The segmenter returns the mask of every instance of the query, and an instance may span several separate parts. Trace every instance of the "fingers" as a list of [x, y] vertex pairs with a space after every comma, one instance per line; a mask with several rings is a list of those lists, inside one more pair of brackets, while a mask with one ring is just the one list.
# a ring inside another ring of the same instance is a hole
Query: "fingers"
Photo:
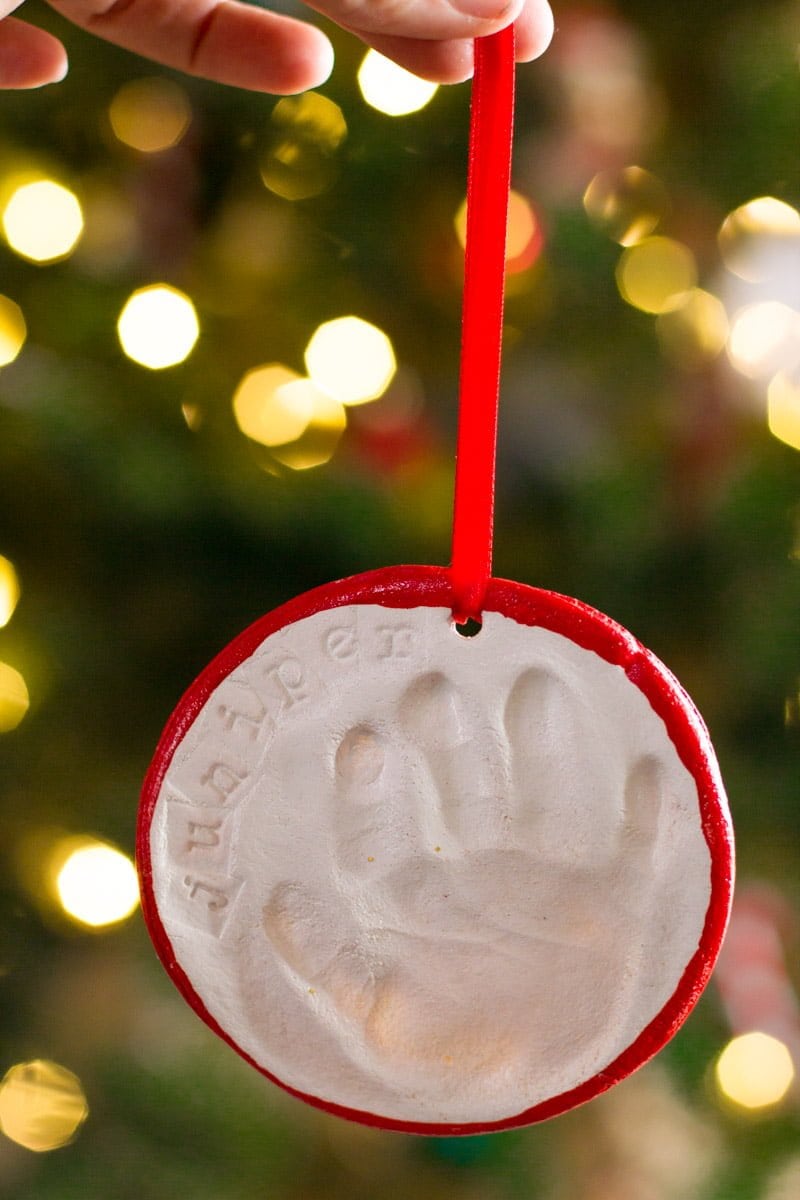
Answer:
[[285, 882], [274, 888], [263, 910], [263, 926], [266, 936], [287, 964], [301, 976], [310, 979], [320, 974], [336, 956], [339, 946], [329, 931], [325, 903], [312, 892], [297, 884]]
[[624, 776], [608, 740], [607, 727], [598, 720], [578, 678], [549, 664], [523, 671], [510, 692], [505, 713], [505, 726], [511, 752], [518, 820], [546, 861], [566, 867], [592, 867], [606, 860], [615, 847], [614, 815]]
[[[339, 743], [334, 760], [334, 791], [336, 807], [335, 861], [338, 870], [367, 884], [374, 900], [376, 883], [398, 872], [402, 876], [409, 856], [429, 848], [420, 827], [418, 810], [414, 803], [415, 793], [409, 786], [405, 761], [392, 740], [368, 725], [359, 725], [349, 730]], [[387, 912], [382, 910], [380, 920], [387, 920]]]
[[622, 836], [624, 848], [630, 850], [638, 867], [651, 864], [657, 841], [659, 820], [664, 798], [663, 770], [657, 760], [650, 755], [638, 760], [630, 770], [625, 790]]
[[[380, 7], [365, 1], [347, 17], [346, 27], [364, 42], [412, 73], [436, 83], [451, 84], [467, 80], [473, 72], [473, 40], [475, 36], [484, 36], [507, 24], [507, 20], [477, 22], [474, 17], [459, 15], [448, 3], [444, 7], [450, 10], [447, 23], [441, 15], [442, 5], [425, 0], [422, 5], [407, 5], [393, 22], [375, 23]], [[521, 62], [532, 61], [544, 52], [552, 39], [554, 26], [552, 11], [546, 0], [527, 0], [515, 21], [516, 58]], [[366, 25], [358, 23], [361, 10], [368, 19]], [[324, 7], [329, 10], [344, 7], [329, 2]], [[451, 31], [442, 37], [432, 32], [437, 29]], [[510, 17], [517, 5], [506, 10]], [[326, 11], [315, 1], [313, 7]]]
[[[527, 669], [519, 676], [510, 692], [505, 712], [505, 726], [512, 757], [518, 820], [523, 829], [532, 831], [534, 843], [547, 862], [570, 863], [585, 847], [574, 842], [576, 828], [580, 827], [581, 813], [587, 802], [580, 789], [583, 722], [578, 699], [563, 679], [547, 667]], [[565, 837], [565, 827], [569, 827], [570, 835]]]
[[383, 737], [366, 724], [351, 728], [339, 744], [334, 761], [335, 792], [337, 804], [337, 860], [340, 866], [353, 875], [366, 878], [375, 878], [393, 864], [396, 851], [392, 836], [395, 817], [393, 802], [397, 796], [396, 780], [389, 779], [393, 772]]
[[515, 20], [525, 6], [526, 0], [305, 0], [309, 6], [337, 23], [362, 35], [380, 35], [425, 40], [467, 39], [484, 36], [503, 28]]
[[13, 18], [6, 18], [0, 22], [0, 89], [23, 89], [34, 88], [62, 79], [66, 73], [67, 67], [66, 52], [58, 40], [44, 30]]
[[[321, 85], [333, 69], [333, 49], [321, 29], [235, 0], [52, 0], [50, 5], [74, 23], [122, 47], [170, 67], [230, 85], [273, 94], [292, 94]], [[515, 21], [518, 60], [528, 61], [542, 53], [552, 36], [553, 18], [547, 0], [393, 0], [309, 0], [309, 6], [345, 27], [365, 42], [413, 73], [442, 84], [466, 80], [472, 72], [473, 38], [490, 34]], [[67, 66], [64, 52], [50, 35], [15, 22], [0, 25], [0, 87], [29, 87], [61, 78]], [[0, 14], [13, 8], [16, 0], [0, 0]]]
[[445, 676], [437, 672], [418, 678], [409, 688], [401, 702], [399, 712], [401, 726], [409, 742], [420, 751], [433, 796], [430, 810], [437, 809], [444, 838], [440, 848], [446, 858], [449, 850], [445, 835], [450, 835], [458, 846], [476, 850], [488, 845], [502, 845], [507, 831], [506, 814], [494, 799], [503, 793], [505, 781], [502, 763], [497, 761], [495, 741], [491, 730], [485, 726], [466, 695]]
[[353, 31], [366, 44], [413, 74], [437, 84], [453, 84], [462, 82], [470, 78], [473, 72], [473, 40], [459, 40], [437, 41], [357, 32]]
[[333, 63], [333, 52], [327, 37], [313, 26], [233, 0], [200, 0], [181, 3], [177, 0], [99, 0], [50, 0], [52, 7], [73, 22], [115, 44], [163, 64], [205, 78], [246, 89], [277, 94], [291, 94], [319, 86], [329, 76]]
[[541, 56], [547, 49], [553, 37], [554, 31], [554, 19], [551, 7], [546, 0], [528, 0], [515, 23], [515, 45], [517, 62], [529, 62]]

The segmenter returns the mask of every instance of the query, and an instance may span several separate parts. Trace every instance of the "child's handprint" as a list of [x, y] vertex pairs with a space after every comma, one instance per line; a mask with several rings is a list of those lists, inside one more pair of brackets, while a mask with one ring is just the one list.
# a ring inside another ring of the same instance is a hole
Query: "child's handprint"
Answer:
[[[393, 1120], [483, 1127], [598, 1079], [669, 1006], [702, 940], [711, 894], [711, 860], [695, 777], [647, 695], [627, 671], [561, 634], [488, 611], [478, 638], [459, 638], [445, 608], [392, 609], [365, 603], [313, 614], [270, 635], [220, 683], [171, 760], [149, 842], [159, 866], [159, 904], [169, 916], [170, 955], [199, 991], [204, 1008], [241, 1050], [274, 1076], [302, 1093]], [[622, 642], [622, 657], [638, 654], [632, 639]]]
[[478, 693], [467, 693], [440, 670], [413, 678], [395, 703], [384, 705], [380, 721], [359, 723], [340, 737], [320, 789], [334, 804], [330, 859], [336, 888], [335, 912], [325, 888], [285, 880], [273, 888], [263, 909], [264, 931], [293, 973], [328, 1000], [327, 1016], [355, 1053], [387, 1060], [410, 1084], [447, 1090], [455, 1066], [475, 1077], [531, 1068], [551, 1076], [589, 1054], [598, 1070], [638, 1000], [645, 934], [669, 855], [656, 856], [666, 783], [654, 755], [627, 756], [607, 742], [607, 731], [569, 680], [550, 667], [524, 669], [503, 692], [486, 679]]

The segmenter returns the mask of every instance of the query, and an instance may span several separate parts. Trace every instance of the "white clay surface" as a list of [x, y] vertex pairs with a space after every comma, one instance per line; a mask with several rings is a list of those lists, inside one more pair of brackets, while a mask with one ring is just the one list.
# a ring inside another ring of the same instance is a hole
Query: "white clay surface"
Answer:
[[710, 896], [710, 857], [701, 827], [696, 786], [646, 699], [621, 670], [559, 635], [486, 612], [480, 635], [466, 640], [453, 631], [446, 609], [389, 610], [376, 605], [340, 608], [312, 616], [273, 635], [216, 690], [179, 746], [160, 792], [151, 828], [154, 891], [161, 917], [179, 963], [207, 1008], [238, 1046], [285, 1083], [321, 1099], [400, 1120], [439, 1123], [495, 1121], [516, 1114], [597, 1074], [631, 1044], [671, 997], [699, 941]]

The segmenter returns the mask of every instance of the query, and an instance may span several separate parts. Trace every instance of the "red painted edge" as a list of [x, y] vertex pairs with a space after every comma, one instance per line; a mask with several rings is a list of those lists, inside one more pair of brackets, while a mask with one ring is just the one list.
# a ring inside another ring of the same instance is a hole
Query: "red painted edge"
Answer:
[[297, 597], [256, 621], [233, 641], [204, 670], [186, 692], [167, 723], [144, 782], [138, 817], [136, 843], [144, 919], [156, 950], [171, 979], [192, 1008], [210, 1028], [261, 1073], [293, 1095], [334, 1115], [372, 1126], [407, 1133], [448, 1136], [502, 1131], [554, 1117], [595, 1097], [642, 1066], [671, 1039], [692, 1010], [707, 983], [720, 950], [730, 913], [734, 875], [733, 835], [726, 797], [709, 735], [691, 699], [665, 666], [617, 622], [578, 600], [511, 581], [492, 579], [483, 610], [501, 613], [523, 625], [540, 626], [564, 636], [624, 670], [663, 721], [680, 759], [696, 781], [701, 822], [711, 861], [710, 898], [700, 942], [672, 996], [636, 1040], [602, 1071], [578, 1086], [499, 1121], [451, 1124], [403, 1121], [353, 1109], [298, 1091], [280, 1080], [240, 1049], [209, 1013], [176, 958], [155, 902], [150, 851], [150, 828], [161, 785], [176, 750], [210, 695], [268, 636], [289, 625], [321, 611], [349, 605], [378, 604], [388, 608], [451, 607], [453, 588], [449, 569], [435, 566], [400, 566], [376, 570], [325, 585]]

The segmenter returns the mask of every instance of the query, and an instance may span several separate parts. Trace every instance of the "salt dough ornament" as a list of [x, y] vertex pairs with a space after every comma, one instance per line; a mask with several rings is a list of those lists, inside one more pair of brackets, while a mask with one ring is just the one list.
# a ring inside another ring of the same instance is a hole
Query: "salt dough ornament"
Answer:
[[[708, 734], [692, 702], [668, 670], [617, 623], [579, 601], [491, 576], [492, 493], [514, 68], [513, 35], [508, 31], [476, 44], [460, 416], [452, 568], [413, 566], [383, 569], [315, 589], [263, 617], [226, 648], [189, 689], [166, 727], [144, 786], [137, 837], [144, 915], [157, 951], [180, 992], [210, 1027], [265, 1075], [309, 1103], [362, 1123], [422, 1134], [476, 1133], [514, 1127], [556, 1115], [597, 1095], [642, 1065], [675, 1033], [701, 995], [720, 948], [732, 900], [733, 854], [729, 810]], [[462, 638], [454, 621], [479, 617], [480, 635]]]

